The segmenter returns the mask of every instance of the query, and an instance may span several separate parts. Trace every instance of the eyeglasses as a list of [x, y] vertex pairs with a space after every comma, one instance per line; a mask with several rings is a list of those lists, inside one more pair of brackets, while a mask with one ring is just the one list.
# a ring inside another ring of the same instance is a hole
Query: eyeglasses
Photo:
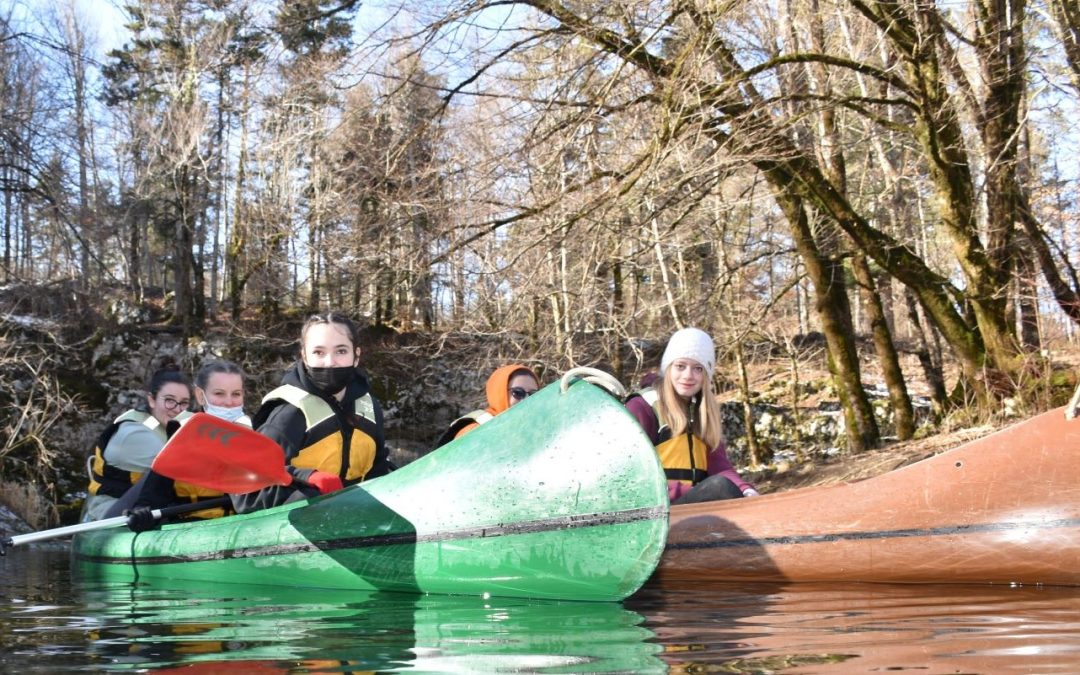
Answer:
[[538, 390], [529, 390], [519, 387], [511, 387], [509, 390], [510, 394], [515, 400], [520, 401], [536, 393]]
[[162, 403], [165, 408], [170, 411], [178, 409], [185, 410], [190, 406], [190, 399], [178, 400], [170, 396], [166, 396], [163, 400]]

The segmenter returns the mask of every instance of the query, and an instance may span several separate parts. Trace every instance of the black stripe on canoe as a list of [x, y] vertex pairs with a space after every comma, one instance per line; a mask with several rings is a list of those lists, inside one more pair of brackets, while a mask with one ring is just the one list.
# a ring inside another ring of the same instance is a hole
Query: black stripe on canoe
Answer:
[[1017, 522], [943, 526], [931, 528], [919, 528], [806, 535], [793, 535], [758, 538], [724, 539], [686, 542], [668, 542], [665, 548], [669, 550], [684, 550], [774, 546], [899, 538], [945, 536], [963, 534], [1010, 531], [1024, 529], [1051, 529], [1080, 526], [1080, 519], [1072, 518], [1038, 522]]
[[487, 538], [622, 524], [665, 518], [668, 510], [661, 505], [615, 512], [576, 515], [506, 524], [499, 524], [419, 535], [413, 532], [320, 540], [291, 544], [283, 544], [230, 549], [186, 555], [119, 557], [77, 554], [79, 560], [104, 564], [130, 564], [149, 565], [300, 554], [301, 553], [415, 544], [432, 542]]

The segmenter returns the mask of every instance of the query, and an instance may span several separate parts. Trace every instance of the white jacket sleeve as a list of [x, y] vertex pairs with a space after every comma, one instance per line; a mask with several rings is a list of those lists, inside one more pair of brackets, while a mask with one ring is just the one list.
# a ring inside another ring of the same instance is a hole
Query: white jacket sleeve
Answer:
[[131, 423], [125, 423], [120, 426], [107, 445], [104, 451], [105, 461], [123, 471], [142, 472], [148, 471], [153, 461], [164, 446], [164, 439], [156, 432], [141, 424]]

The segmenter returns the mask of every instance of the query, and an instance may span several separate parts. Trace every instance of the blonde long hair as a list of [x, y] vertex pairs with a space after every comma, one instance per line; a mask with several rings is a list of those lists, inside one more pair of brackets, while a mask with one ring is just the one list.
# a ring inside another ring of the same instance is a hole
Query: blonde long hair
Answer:
[[669, 367], [664, 373], [658, 388], [657, 411], [661, 424], [670, 427], [673, 437], [685, 433], [690, 419], [690, 406], [699, 401], [691, 434], [699, 437], [711, 451], [720, 445], [723, 440], [723, 433], [720, 408], [711, 388], [711, 379], [706, 372], [700, 392], [691, 402], [687, 402], [676, 393], [670, 375], [672, 371]]

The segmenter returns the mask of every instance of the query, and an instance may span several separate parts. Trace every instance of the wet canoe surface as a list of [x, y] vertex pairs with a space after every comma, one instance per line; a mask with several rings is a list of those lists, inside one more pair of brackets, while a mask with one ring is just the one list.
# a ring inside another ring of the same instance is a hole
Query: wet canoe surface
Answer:
[[657, 581], [701, 580], [925, 582], [1080, 585], [1080, 420], [1068, 420], [1058, 408], [936, 456], [877, 477], [841, 485], [805, 488], [756, 498], [672, 507], [667, 548], [657, 571]]
[[617, 400], [591, 384], [576, 381], [563, 393], [555, 383], [460, 439], [386, 476], [307, 501], [249, 514], [196, 523], [173, 524], [139, 535], [118, 528], [77, 535], [72, 552], [83, 574], [113, 578], [189, 580], [310, 587], [586, 600], [618, 600], [634, 592], [650, 576], [664, 547], [668, 512], [665, 480], [651, 444]]

